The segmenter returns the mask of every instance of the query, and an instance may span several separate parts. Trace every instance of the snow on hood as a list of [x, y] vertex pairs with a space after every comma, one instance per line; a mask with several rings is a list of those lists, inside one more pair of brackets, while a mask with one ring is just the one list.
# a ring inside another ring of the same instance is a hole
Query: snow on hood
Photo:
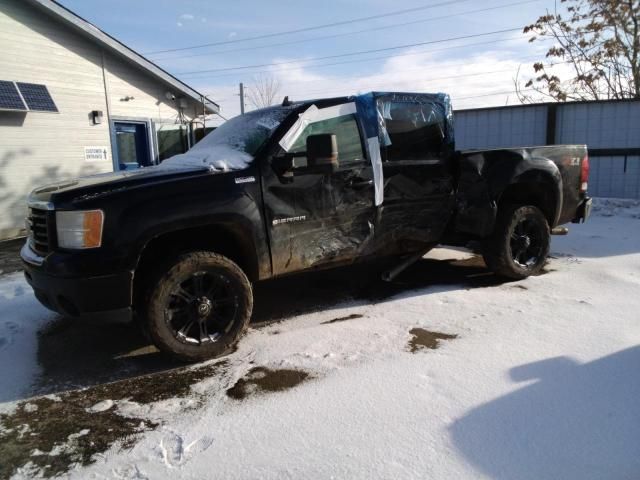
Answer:
[[165, 170], [173, 169], [198, 168], [207, 168], [213, 171], [223, 171], [244, 169], [252, 162], [253, 156], [230, 145], [217, 145], [206, 151], [199, 150], [194, 152], [195, 148], [185, 153], [171, 157], [163, 162], [155, 168]]

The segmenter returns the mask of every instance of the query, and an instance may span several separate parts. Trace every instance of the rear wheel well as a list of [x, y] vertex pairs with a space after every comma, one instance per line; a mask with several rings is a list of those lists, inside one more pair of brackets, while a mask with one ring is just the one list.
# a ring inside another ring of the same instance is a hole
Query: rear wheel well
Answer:
[[557, 201], [555, 192], [545, 184], [540, 182], [528, 182], [524, 183], [517, 183], [509, 185], [504, 191], [500, 197], [497, 208], [501, 209], [508, 205], [530, 205], [538, 207], [543, 213], [550, 227], [552, 227], [555, 222], [556, 205]]
[[216, 225], [183, 229], [166, 233], [155, 237], [147, 243], [139, 256], [134, 278], [133, 292], [134, 298], [134, 306], [138, 305], [144, 294], [146, 282], [167, 262], [184, 253], [201, 250], [217, 253], [230, 259], [242, 269], [251, 282], [258, 279], [258, 266], [255, 248], [245, 234], [234, 230], [233, 226], [223, 225]]

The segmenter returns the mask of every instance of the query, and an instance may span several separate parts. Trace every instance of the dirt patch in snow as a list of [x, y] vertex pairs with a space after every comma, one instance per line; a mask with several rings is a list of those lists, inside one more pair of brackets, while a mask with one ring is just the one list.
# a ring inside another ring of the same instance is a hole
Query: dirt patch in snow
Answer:
[[0, 478], [8, 478], [16, 472], [18, 468], [27, 466], [31, 472], [38, 473], [46, 477], [57, 476], [67, 471], [73, 464], [88, 465], [94, 461], [94, 455], [105, 451], [116, 443], [123, 449], [129, 449], [135, 444], [138, 434], [157, 427], [157, 423], [120, 416], [112, 403], [118, 399], [144, 404], [179, 397], [185, 397], [191, 393], [191, 386], [211, 376], [224, 371], [225, 361], [197, 368], [183, 368], [68, 392], [52, 397], [40, 397], [21, 402], [11, 414], [0, 414]]
[[255, 367], [249, 371], [245, 377], [238, 380], [235, 385], [227, 390], [227, 395], [232, 398], [237, 400], [241, 400], [252, 394], [268, 392], [275, 392], [287, 390], [292, 388], [311, 378], [309, 373], [301, 370], [287, 369], [280, 369], [274, 370], [264, 367]]
[[458, 335], [447, 334], [429, 331], [421, 328], [414, 328], [409, 331], [413, 338], [409, 341], [408, 346], [411, 352], [414, 353], [424, 348], [433, 349], [437, 349], [440, 343], [439, 340], [449, 340], [456, 339]]
[[350, 315], [342, 317], [340, 317], [330, 320], [321, 323], [324, 325], [327, 324], [331, 324], [345, 321], [362, 318], [365, 316], [361, 314], [350, 314]]

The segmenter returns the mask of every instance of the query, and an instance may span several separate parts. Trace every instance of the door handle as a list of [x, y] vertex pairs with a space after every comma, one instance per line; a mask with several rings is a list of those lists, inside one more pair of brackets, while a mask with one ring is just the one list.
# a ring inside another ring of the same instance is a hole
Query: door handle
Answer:
[[373, 180], [354, 179], [348, 183], [348, 186], [355, 189], [359, 189], [366, 188], [372, 186], [373, 186]]

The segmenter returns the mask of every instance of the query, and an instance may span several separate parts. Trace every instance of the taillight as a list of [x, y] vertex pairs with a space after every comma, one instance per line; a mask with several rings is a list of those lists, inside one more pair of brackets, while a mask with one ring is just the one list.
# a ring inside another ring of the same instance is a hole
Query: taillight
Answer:
[[582, 159], [580, 182], [581, 182], [580, 191], [582, 192], [586, 192], [588, 187], [588, 183], [589, 171], [590, 170], [588, 154]]

